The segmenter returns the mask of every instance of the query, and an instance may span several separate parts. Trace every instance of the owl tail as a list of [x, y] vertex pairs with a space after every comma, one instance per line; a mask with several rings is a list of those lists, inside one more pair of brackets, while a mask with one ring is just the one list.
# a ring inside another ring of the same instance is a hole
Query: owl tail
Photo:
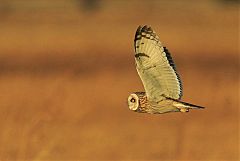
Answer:
[[201, 109], [205, 108], [205, 107], [192, 104], [180, 101], [177, 102], [179, 102], [186, 106], [187, 108], [192, 109]]
[[204, 107], [196, 105], [195, 105], [188, 103], [177, 100], [174, 100], [173, 105], [174, 106], [180, 110], [180, 112], [188, 112], [190, 108], [191, 109], [203, 109]]

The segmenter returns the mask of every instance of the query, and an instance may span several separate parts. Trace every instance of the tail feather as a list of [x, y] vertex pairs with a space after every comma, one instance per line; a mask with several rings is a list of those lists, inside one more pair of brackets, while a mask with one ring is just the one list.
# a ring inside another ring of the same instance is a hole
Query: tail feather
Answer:
[[179, 102], [187, 106], [191, 106], [189, 107], [193, 109], [201, 108], [201, 109], [205, 108], [205, 107], [192, 104], [185, 102], [184, 102], [177, 100], [177, 102]]
[[182, 102], [182, 101], [170, 98], [165, 97], [168, 99], [170, 99], [180, 103], [186, 106], [188, 106], [188, 108], [193, 109], [204, 109], [205, 107], [192, 104], [186, 102]]

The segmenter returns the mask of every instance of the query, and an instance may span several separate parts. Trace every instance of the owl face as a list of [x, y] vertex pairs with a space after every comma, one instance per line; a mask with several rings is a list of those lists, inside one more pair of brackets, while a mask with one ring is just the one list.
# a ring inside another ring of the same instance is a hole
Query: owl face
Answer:
[[137, 94], [133, 94], [135, 93], [131, 94], [130, 95], [128, 98], [128, 103], [129, 109], [134, 111], [138, 109], [139, 105], [139, 96], [138, 98]]

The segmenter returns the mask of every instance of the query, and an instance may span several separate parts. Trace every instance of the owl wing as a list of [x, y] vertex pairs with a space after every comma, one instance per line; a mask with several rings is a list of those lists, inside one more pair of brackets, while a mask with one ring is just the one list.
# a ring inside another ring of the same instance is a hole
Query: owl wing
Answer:
[[143, 27], [139, 26], [136, 32], [134, 43], [135, 51], [135, 58], [137, 71], [143, 83], [148, 99], [155, 102], [161, 101], [167, 97], [175, 99], [180, 99], [182, 95], [182, 88], [181, 81], [178, 74], [177, 74], [175, 65], [171, 56], [166, 47], [163, 47], [158, 37], [154, 31], [149, 27], [145, 26]]

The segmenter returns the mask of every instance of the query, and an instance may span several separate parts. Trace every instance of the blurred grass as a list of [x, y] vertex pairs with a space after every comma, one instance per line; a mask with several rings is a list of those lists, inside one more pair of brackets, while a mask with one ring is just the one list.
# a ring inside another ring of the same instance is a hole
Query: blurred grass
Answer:
[[[175, 1], [141, 1], [102, 1], [97, 3], [92, 10], [84, 10], [84, 1], [27, 1], [1, 1], [0, 10], [1, 15], [0, 34], [0, 134], [0, 160], [239, 160], [239, 154], [239, 36], [238, 4], [226, 4], [215, 1], [181, 2]], [[135, 68], [133, 54], [133, 38], [136, 27], [141, 24], [150, 24], [160, 36], [161, 40], [169, 49], [177, 65], [178, 70], [183, 81], [184, 93], [183, 100], [189, 102], [208, 107], [204, 110], [196, 110], [186, 114], [174, 113], [163, 115], [150, 115], [134, 113], [128, 110], [126, 99], [131, 92], [144, 90]]]

